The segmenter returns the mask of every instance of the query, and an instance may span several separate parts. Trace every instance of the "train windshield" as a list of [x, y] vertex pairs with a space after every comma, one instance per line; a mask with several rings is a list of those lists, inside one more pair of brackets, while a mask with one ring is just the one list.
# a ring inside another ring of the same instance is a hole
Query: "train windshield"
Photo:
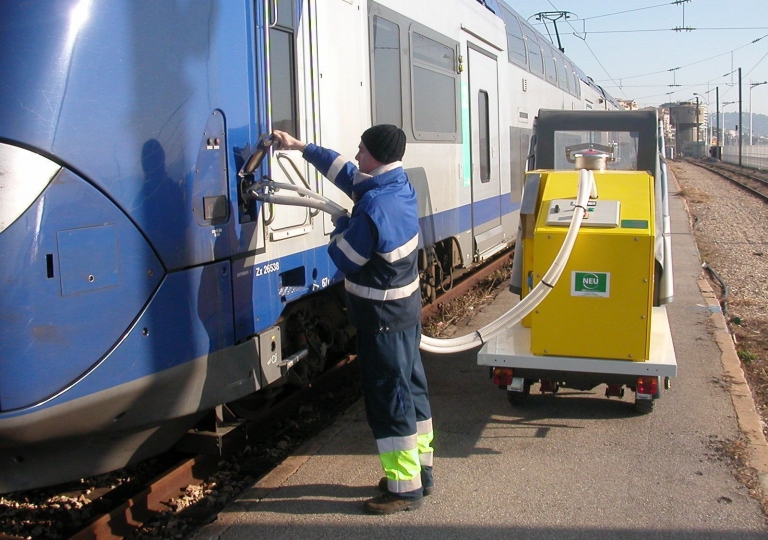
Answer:
[[593, 143], [596, 148], [608, 148], [612, 149], [613, 159], [607, 161], [606, 168], [610, 170], [626, 170], [633, 171], [638, 169], [638, 150], [639, 136], [637, 132], [612, 132], [590, 131], [556, 131], [554, 139], [555, 143], [555, 169], [560, 170], [572, 169], [574, 164], [568, 161], [567, 149]]

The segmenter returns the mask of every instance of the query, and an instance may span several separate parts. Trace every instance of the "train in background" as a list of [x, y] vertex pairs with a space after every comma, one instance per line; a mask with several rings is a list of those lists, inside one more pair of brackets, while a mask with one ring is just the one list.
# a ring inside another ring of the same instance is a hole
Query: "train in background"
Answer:
[[[240, 169], [261, 136], [276, 127], [354, 157], [361, 131], [378, 122], [401, 125], [409, 140], [404, 165], [419, 195], [423, 246], [420, 259], [423, 295], [427, 301], [454, 276], [508, 247], [516, 235], [523, 176], [533, 120], [539, 109], [617, 109], [617, 103], [509, 7], [497, 0], [272, 0], [146, 1], [54, 0], [39, 3], [13, 0], [0, 4], [0, 298], [0, 493], [51, 485], [115, 469], [165, 451], [204, 418], [221, 415], [223, 406], [243, 418], [287, 384], [302, 384], [322, 371], [326, 358], [354, 349], [354, 334], [344, 310], [342, 277], [326, 255], [331, 217], [310, 208], [263, 203], [244, 197]], [[271, 152], [257, 175], [306, 187], [350, 208], [351, 201], [304, 162], [298, 152]]]

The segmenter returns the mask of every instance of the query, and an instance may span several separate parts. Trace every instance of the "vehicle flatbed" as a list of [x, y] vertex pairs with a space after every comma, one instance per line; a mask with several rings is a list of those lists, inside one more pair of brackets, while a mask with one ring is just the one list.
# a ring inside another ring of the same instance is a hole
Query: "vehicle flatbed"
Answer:
[[612, 360], [588, 358], [553, 356], [540, 356], [531, 354], [530, 341], [531, 330], [518, 323], [504, 333], [491, 339], [483, 345], [478, 354], [478, 364], [495, 367], [509, 367], [515, 369], [535, 370], [537, 372], [566, 372], [636, 376], [649, 376], [672, 377], [677, 375], [677, 363], [665, 306], [652, 307], [650, 350], [650, 359], [646, 361]]

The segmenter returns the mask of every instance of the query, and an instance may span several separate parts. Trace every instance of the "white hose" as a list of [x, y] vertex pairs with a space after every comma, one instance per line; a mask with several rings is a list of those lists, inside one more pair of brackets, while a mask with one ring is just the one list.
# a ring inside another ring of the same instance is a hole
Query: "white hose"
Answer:
[[[444, 354], [466, 351], [480, 345], [516, 324], [537, 307], [555, 285], [559, 279], [569, 258], [583, 219], [584, 212], [595, 183], [593, 172], [583, 169], [579, 170], [579, 187], [573, 216], [565, 238], [559, 251], [548, 271], [530, 293], [515, 306], [504, 314], [498, 319], [472, 334], [456, 338], [438, 339], [422, 335], [420, 348], [425, 351]], [[584, 211], [577, 211], [580, 206]]]
[[296, 206], [317, 209], [330, 214], [334, 217], [345, 214], [347, 210], [331, 201], [320, 201], [320, 200], [277, 195], [268, 193], [258, 195], [258, 200], [269, 203]]
[[303, 187], [292, 184], [275, 182], [271, 180], [262, 180], [251, 186], [250, 190], [259, 189], [266, 187], [276, 191], [283, 190], [293, 191], [297, 192], [301, 195], [319, 200], [329, 200], [319, 193]]
[[[258, 182], [249, 188], [248, 192], [256, 199], [264, 202], [312, 208], [317, 209], [330, 214], [334, 218], [347, 213], [345, 208], [322, 195], [316, 192], [291, 184], [274, 182], [270, 180]], [[265, 187], [276, 190], [277, 191], [281, 189], [299, 193], [302, 197], [297, 197], [277, 195], [273, 193], [262, 193], [258, 192]]]
[[[590, 195], [596, 194], [596, 185], [593, 172], [581, 168], [579, 172], [579, 184], [573, 216], [563, 244], [549, 269], [542, 279], [524, 299], [496, 320], [472, 334], [456, 338], [439, 339], [421, 335], [420, 349], [429, 352], [445, 354], [465, 351], [481, 345], [520, 321], [541, 303], [558, 281], [569, 258], [581, 225]], [[257, 183], [248, 190], [256, 199], [269, 203], [282, 204], [314, 208], [328, 213], [335, 217], [346, 213], [346, 209], [316, 192], [298, 186], [270, 181]], [[273, 193], [258, 193], [265, 187], [278, 190], [283, 189], [297, 192], [305, 197], [280, 196]], [[580, 206], [584, 211], [576, 211]]]

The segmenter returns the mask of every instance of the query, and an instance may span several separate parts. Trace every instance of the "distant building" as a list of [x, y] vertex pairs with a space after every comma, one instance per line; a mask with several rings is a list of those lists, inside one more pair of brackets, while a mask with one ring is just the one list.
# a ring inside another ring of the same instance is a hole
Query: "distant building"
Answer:
[[638, 106], [636, 100], [617, 99], [617, 100], [622, 107], [626, 110], [637, 110]]
[[662, 105], [662, 110], [667, 112], [664, 120], [665, 134], [669, 145], [673, 147], [676, 155], [684, 155], [696, 157], [704, 157], [707, 153], [711, 138], [708, 133], [707, 108], [705, 104], [687, 101], [686, 102], [668, 103]]

